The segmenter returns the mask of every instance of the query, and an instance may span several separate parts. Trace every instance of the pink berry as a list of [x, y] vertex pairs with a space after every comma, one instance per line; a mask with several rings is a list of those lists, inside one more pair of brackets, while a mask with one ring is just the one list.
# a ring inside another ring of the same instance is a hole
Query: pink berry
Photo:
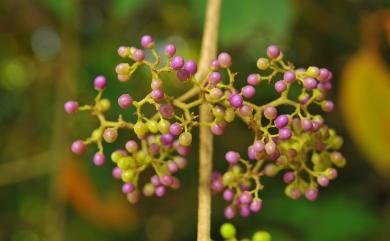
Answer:
[[232, 62], [232, 60], [230, 54], [226, 53], [227, 52], [223, 52], [218, 55], [218, 60], [220, 67], [225, 68], [227, 68], [231, 66]]
[[172, 57], [175, 55], [176, 51], [176, 46], [173, 44], [169, 44], [165, 46], [164, 51], [167, 56]]
[[105, 157], [102, 153], [98, 152], [96, 153], [95, 154], [93, 158], [93, 161], [96, 166], [102, 166], [105, 162]]
[[277, 110], [276, 108], [272, 106], [269, 106], [265, 108], [263, 114], [264, 112], [264, 116], [268, 119], [270, 120], [275, 119], [275, 118], [277, 115]]
[[283, 80], [280, 80], [276, 82], [274, 86], [275, 90], [279, 93], [280, 93], [284, 92], [287, 88], [287, 86], [284, 82]]
[[130, 48], [125, 46], [122, 46], [118, 48], [117, 52], [120, 57], [124, 58], [128, 56], [129, 56], [130, 50]]
[[270, 58], [275, 59], [279, 57], [281, 53], [281, 52], [278, 46], [274, 45], [270, 45], [267, 49], [267, 56]]
[[98, 76], [94, 79], [94, 83], [95, 89], [99, 91], [104, 89], [106, 86], [106, 82], [107, 82], [105, 77], [103, 76]]
[[241, 90], [242, 95], [247, 98], [251, 98], [255, 95], [256, 91], [254, 87], [251, 85], [248, 85], [244, 86]]
[[120, 178], [121, 180], [122, 170], [118, 167], [114, 167], [112, 171], [112, 174], [114, 178], [119, 180]]
[[152, 48], [154, 43], [153, 40], [153, 38], [149, 35], [145, 35], [143, 36], [142, 36], [140, 41], [143, 48]]
[[186, 62], [184, 66], [184, 68], [190, 75], [194, 75], [197, 71], [197, 65], [195, 61], [193, 60], [190, 60], [186, 61]]
[[225, 154], [225, 158], [228, 163], [233, 164], [237, 164], [240, 159], [240, 154], [237, 152], [233, 151], [229, 151]]
[[317, 179], [318, 184], [322, 186], [323, 187], [325, 187], [329, 185], [329, 179], [324, 175], [320, 175]]
[[64, 110], [69, 114], [73, 114], [77, 112], [79, 108], [78, 102], [74, 101], [67, 101], [64, 105]]
[[315, 88], [316, 88], [317, 84], [317, 82], [314, 78], [308, 77], [306, 79], [305, 77], [303, 84], [305, 88], [311, 90]]
[[291, 184], [296, 178], [295, 174], [293, 173], [295, 172], [290, 171], [288, 172], [286, 172], [283, 176], [283, 181], [287, 184]]
[[170, 62], [170, 65], [172, 69], [177, 70], [181, 69], [182, 68], [184, 64], [184, 60], [183, 57], [179, 56], [175, 56]]
[[131, 183], [126, 183], [122, 185], [122, 191], [125, 195], [126, 194], [133, 192], [135, 189], [134, 185]]
[[138, 62], [142, 62], [144, 60], [145, 56], [143, 51], [139, 49], [138, 49], [134, 51], [133, 55], [133, 59]]
[[124, 109], [129, 108], [132, 104], [133, 100], [131, 96], [128, 94], [121, 94], [123, 95], [119, 96], [118, 100], [118, 104], [120, 107], [120, 108]]
[[258, 85], [261, 81], [261, 76], [258, 74], [250, 74], [247, 78], [248, 85], [249, 84], [253, 86]]
[[262, 208], [262, 201], [260, 200], [253, 200], [250, 205], [250, 210], [253, 212], [259, 212]]
[[317, 199], [318, 195], [318, 189], [314, 188], [307, 188], [305, 192], [305, 196], [308, 200], [313, 201]]
[[85, 145], [84, 141], [80, 140], [77, 140], [73, 142], [71, 146], [71, 151], [75, 154], [79, 155], [83, 154], [86, 150], [86, 143]]

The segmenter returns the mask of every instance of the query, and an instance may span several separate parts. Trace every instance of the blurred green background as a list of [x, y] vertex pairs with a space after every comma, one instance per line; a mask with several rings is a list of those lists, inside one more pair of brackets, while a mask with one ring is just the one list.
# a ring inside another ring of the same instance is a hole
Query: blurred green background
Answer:
[[[98, 0], [1, 0], [0, 6], [0, 241], [47, 241], [82, 240], [104, 241], [113, 240], [186, 241], [195, 240], [196, 232], [197, 171], [196, 146], [191, 154], [189, 168], [179, 174], [184, 183], [179, 191], [171, 192], [164, 199], [148, 198], [134, 206], [128, 204], [120, 191], [120, 183], [111, 178], [111, 162], [100, 168], [94, 168], [91, 159], [93, 149], [80, 158], [70, 154], [69, 147], [72, 139], [86, 136], [96, 123], [92, 117], [82, 114], [72, 118], [63, 114], [63, 102], [75, 97], [83, 103], [90, 103], [94, 96], [92, 79], [100, 73], [109, 77], [109, 87], [105, 95], [113, 100], [122, 92], [129, 91], [137, 98], [145, 94], [149, 84], [146, 74], [141, 72], [127, 84], [116, 82], [114, 68], [120, 60], [115, 51], [119, 45], [138, 45], [139, 37], [146, 33], [152, 34], [158, 43], [174, 42], [184, 57], [197, 59], [202, 33], [205, 0], [116, 0], [110, 1]], [[237, 218], [232, 222], [239, 228], [239, 237], [247, 237], [257, 229], [267, 229], [276, 241], [390, 241], [390, 73], [390, 0], [223, 0], [219, 42], [219, 49], [233, 54], [234, 70], [239, 71], [242, 82], [247, 74], [256, 71], [255, 60], [264, 55], [267, 44], [275, 43], [281, 46], [286, 56], [298, 66], [326, 66], [334, 72], [332, 99], [336, 101], [336, 111], [326, 116], [327, 122], [346, 138], [343, 152], [349, 161], [347, 167], [340, 171], [340, 177], [320, 194], [318, 201], [312, 203], [305, 200], [293, 201], [284, 196], [281, 176], [265, 182], [265, 189], [262, 194], [265, 206], [262, 212], [249, 218]], [[215, 169], [226, 169], [222, 156], [227, 149], [235, 148], [243, 152], [250, 141], [244, 125], [236, 124], [229, 128], [224, 138], [216, 138]], [[224, 222], [223, 211], [225, 204], [218, 195], [213, 202], [213, 237], [218, 239], [218, 227]], [[171, 80], [171, 91], [179, 93], [181, 86]], [[109, 116], [114, 117], [120, 110], [114, 109]], [[267, 92], [264, 98], [272, 94]]]

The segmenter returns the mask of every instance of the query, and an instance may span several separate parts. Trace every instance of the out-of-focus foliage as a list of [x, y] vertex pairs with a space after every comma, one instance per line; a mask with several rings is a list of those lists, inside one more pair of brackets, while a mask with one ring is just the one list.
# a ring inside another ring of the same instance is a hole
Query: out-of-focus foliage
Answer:
[[[193, 152], [187, 169], [182, 178], [184, 187], [162, 199], [144, 199], [141, 205], [129, 206], [120, 191], [120, 184], [110, 177], [112, 165], [109, 161], [103, 168], [93, 168], [91, 151], [79, 159], [69, 155], [69, 145], [72, 139], [86, 134], [86, 130], [97, 123], [87, 116], [77, 116], [74, 122], [63, 114], [62, 106], [65, 99], [75, 96], [82, 101], [90, 100], [94, 94], [92, 81], [95, 75], [104, 74], [110, 79], [105, 96], [113, 100], [124, 92], [131, 92], [134, 97], [143, 96], [148, 83], [144, 81], [147, 72], [141, 72], [126, 84], [115, 82], [114, 67], [120, 60], [115, 49], [120, 45], [137, 45], [141, 34], [151, 33], [157, 41], [174, 42], [185, 57], [197, 59], [202, 33], [204, 0], [109, 0], [46, 0], [26, 1], [4, 0], [0, 2], [0, 137], [0, 241], [37, 241], [72, 240], [91, 240], [98, 241], [119, 240], [172, 241], [194, 240], [196, 235], [197, 153]], [[384, 41], [386, 33], [371, 36], [381, 43], [378, 52], [362, 47], [362, 29], [371, 29], [384, 23], [371, 23], [363, 28], [358, 27], [368, 16], [390, 6], [386, 0], [259, 0], [223, 0], [222, 16], [219, 42], [220, 49], [230, 52], [234, 58], [233, 69], [240, 72], [238, 80], [244, 83], [247, 74], [257, 71], [253, 63], [258, 57], [265, 54], [264, 47], [271, 42], [281, 45], [288, 58], [298, 60], [298, 67], [313, 63], [334, 70], [333, 99], [339, 94], [339, 109], [326, 117], [329, 123], [345, 136], [345, 154], [349, 163], [338, 179], [322, 193], [317, 202], [292, 201], [282, 196], [282, 186], [279, 182], [266, 183], [263, 197], [267, 204], [261, 213], [248, 219], [237, 218], [233, 222], [243, 236], [249, 237], [254, 231], [260, 229], [269, 230], [276, 241], [389, 241], [390, 215], [388, 172], [382, 172], [389, 166], [389, 98], [389, 81], [388, 77], [390, 49], [388, 42]], [[247, 130], [238, 124], [229, 128], [224, 138], [215, 138], [216, 149], [214, 166], [221, 170], [227, 167], [220, 157], [232, 146], [243, 153], [249, 141], [245, 134]], [[219, 226], [224, 223], [221, 197], [215, 197], [213, 208], [213, 237], [218, 237]], [[274, 93], [266, 88], [261, 94], [260, 103]], [[170, 91], [180, 92], [177, 81], [170, 81]], [[122, 141], [128, 140], [126, 136], [120, 136]], [[380, 170], [385, 176], [377, 175]], [[373, 169], [369, 163], [376, 163]]]

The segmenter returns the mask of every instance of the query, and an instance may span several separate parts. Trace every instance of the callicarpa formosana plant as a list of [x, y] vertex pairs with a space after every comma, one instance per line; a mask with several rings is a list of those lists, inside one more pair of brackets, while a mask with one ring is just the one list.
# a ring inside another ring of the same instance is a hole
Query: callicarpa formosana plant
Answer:
[[[143, 99], [135, 100], [125, 89], [119, 96], [116, 102], [123, 109], [136, 108], [125, 115], [136, 115], [137, 122], [129, 122], [121, 115], [115, 120], [106, 120], [105, 113], [110, 109], [111, 103], [102, 96], [108, 82], [104, 76], [97, 76], [94, 81], [94, 87], [98, 92], [94, 103], [89, 105], [80, 105], [75, 101], [65, 102], [65, 111], [71, 114], [80, 111], [88, 111], [97, 118], [100, 124], [86, 140], [75, 140], [70, 149], [76, 154], [84, 154], [88, 145], [93, 144], [98, 148], [92, 160], [97, 167], [103, 165], [107, 159], [111, 159], [115, 165], [111, 175], [123, 182], [122, 189], [130, 203], [137, 203], [142, 195], [163, 197], [169, 189], [176, 189], [180, 187], [180, 181], [174, 174], [187, 166], [186, 157], [191, 150], [193, 128], [201, 127], [199, 208], [198, 241], [209, 241], [210, 207], [210, 192], [216, 193], [221, 192], [223, 197], [228, 203], [225, 212], [226, 218], [231, 219], [238, 214], [245, 217], [260, 211], [263, 205], [260, 192], [263, 188], [261, 177], [272, 177], [281, 172], [286, 185], [285, 192], [289, 198], [298, 199], [303, 195], [309, 200], [313, 201], [318, 197], [319, 186], [326, 187], [337, 175], [336, 167], [345, 166], [345, 158], [337, 151], [342, 145], [342, 138], [326, 125], [321, 115], [312, 113], [313, 106], [318, 106], [325, 112], [331, 112], [334, 106], [332, 101], [326, 99], [326, 95], [331, 89], [332, 74], [329, 70], [312, 66], [307, 68], [295, 68], [291, 62], [286, 61], [280, 49], [274, 45], [269, 46], [266, 52], [267, 57], [262, 57], [257, 60], [258, 72], [250, 74], [244, 79], [232, 70], [232, 58], [228, 53], [222, 52], [213, 60], [209, 57], [201, 59], [199, 74], [197, 63], [193, 60], [185, 60], [182, 56], [176, 55], [176, 47], [172, 44], [166, 45], [160, 54], [154, 47], [154, 40], [150, 35], [143, 35], [140, 40], [141, 48], [123, 46], [118, 49], [118, 55], [126, 61], [118, 64], [115, 69], [119, 81], [124, 82], [131, 80], [133, 73], [143, 66], [149, 70], [151, 75], [150, 85], [151, 90]], [[211, 173], [211, 163], [205, 162], [211, 155], [211, 147], [203, 144], [212, 139], [207, 136], [208, 131], [217, 136], [223, 135], [226, 128], [236, 119], [245, 122], [253, 134], [247, 137], [253, 140], [245, 156], [234, 150], [227, 151], [225, 157], [229, 167], [224, 173], [218, 172]], [[191, 83], [194, 87], [181, 97], [169, 96], [164, 90], [164, 80], [162, 73], [174, 73], [179, 81]], [[210, 38], [216, 47], [216, 34], [210, 34], [210, 29], [216, 29], [218, 24], [208, 20], [219, 15], [219, 8], [210, 8], [216, 1], [210, 1], [207, 16], [202, 51], [204, 56], [213, 56], [214, 49], [208, 46], [210, 50], [206, 55], [203, 51], [207, 50], [205, 39]], [[257, 103], [252, 100], [261, 81], [272, 85], [279, 96], [269, 103]], [[104, 153], [104, 143], [114, 143], [121, 129], [133, 130], [134, 134], [125, 144], [106, 157]], [[228, 240], [236, 240], [234, 227], [230, 224], [221, 227], [221, 235]], [[261, 232], [253, 236], [252, 241], [263, 241], [270, 240], [269, 233]], [[153, 172], [146, 183], [139, 181], [144, 172], [152, 168]], [[153, 106], [155, 113], [147, 116], [142, 109], [147, 105]], [[291, 88], [300, 88], [300, 93], [297, 97], [291, 93]], [[145, 59], [145, 50], [152, 53], [153, 59]], [[282, 113], [281, 106], [288, 106], [291, 111]], [[247, 84], [240, 89], [236, 88], [238, 82]], [[195, 108], [202, 106], [199, 114], [195, 113]]]

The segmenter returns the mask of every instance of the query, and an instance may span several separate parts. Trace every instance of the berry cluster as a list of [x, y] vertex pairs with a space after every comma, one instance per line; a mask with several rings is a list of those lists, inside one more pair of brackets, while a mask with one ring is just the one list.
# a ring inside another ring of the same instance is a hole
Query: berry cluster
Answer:
[[[224, 106], [225, 110], [233, 109], [235, 114], [245, 122], [254, 135], [253, 144], [248, 147], [248, 160], [242, 158], [238, 152], [230, 151], [226, 153], [225, 158], [229, 165], [229, 169], [223, 174], [214, 173], [211, 189], [215, 192], [223, 192], [223, 199], [232, 203], [225, 208], [225, 216], [230, 219], [234, 217], [238, 211], [241, 216], [248, 216], [252, 212], [258, 212], [262, 207], [262, 201], [259, 197], [259, 192], [263, 187], [260, 180], [261, 176], [274, 176], [280, 172], [284, 172], [283, 178], [286, 184], [286, 195], [296, 200], [304, 193], [307, 199], [312, 201], [316, 199], [318, 194], [318, 185], [325, 187], [338, 175], [333, 166], [341, 167], [345, 165], [345, 158], [337, 150], [341, 148], [343, 142], [342, 138], [336, 135], [335, 131], [327, 126], [321, 116], [311, 114], [309, 108], [316, 105], [326, 112], [332, 111], [334, 106], [333, 102], [326, 99], [326, 94], [331, 88], [332, 73], [328, 69], [314, 67], [295, 69], [291, 63], [286, 64], [283, 60], [283, 55], [277, 46], [271, 45], [267, 50], [268, 58], [259, 58], [257, 64], [258, 70], [267, 71], [265, 75], [257, 73], [251, 74], [247, 77], [247, 84], [239, 92], [233, 87], [235, 76], [228, 70], [229, 80], [224, 84], [217, 85], [213, 90], [217, 88], [224, 92], [224, 101], [217, 104]], [[278, 98], [262, 105], [258, 105], [249, 101], [256, 93], [255, 87], [262, 81], [274, 84], [274, 89], [278, 94]], [[300, 94], [295, 97], [291, 93], [291, 88], [300, 88]], [[279, 113], [286, 106], [293, 110], [289, 112]], [[271, 81], [279, 76], [281, 80]], [[225, 126], [219, 123], [216, 125]]]
[[237, 231], [233, 224], [229, 223], [224, 223], [220, 228], [220, 233], [223, 238], [227, 241], [271, 241], [271, 236], [268, 232], [264, 231], [258, 231], [254, 233], [251, 239], [246, 239], [248, 238], [242, 239], [237, 239], [236, 236]]
[[[178, 188], [180, 184], [179, 180], [173, 176], [177, 171], [185, 167], [187, 162], [185, 158], [191, 148], [193, 127], [208, 126], [214, 135], [222, 135], [229, 124], [237, 117], [246, 123], [253, 134], [253, 143], [248, 149], [248, 161], [237, 152], [229, 150], [224, 157], [229, 164], [229, 169], [224, 174], [213, 173], [211, 189], [215, 192], [223, 192], [224, 199], [232, 203], [225, 210], [226, 218], [233, 218], [238, 211], [243, 216], [247, 216], [251, 213], [260, 211], [263, 204], [258, 192], [263, 188], [260, 179], [263, 175], [272, 176], [284, 171], [284, 180], [287, 184], [286, 194], [295, 199], [299, 198], [303, 192], [309, 200], [314, 200], [318, 193], [317, 185], [325, 186], [338, 175], [333, 166], [342, 167], [345, 163], [345, 159], [337, 150], [342, 146], [342, 139], [325, 124], [322, 116], [311, 114], [312, 106], [319, 106], [324, 112], [333, 111], [333, 102], [326, 99], [326, 95], [332, 86], [331, 82], [332, 74], [328, 69], [314, 67], [295, 69], [292, 63], [286, 63], [279, 48], [273, 45], [267, 49], [268, 58], [258, 58], [257, 67], [263, 72], [250, 74], [247, 78], [247, 84], [240, 89], [236, 89], [237, 73], [231, 72], [232, 58], [227, 52], [220, 53], [217, 58], [210, 63], [209, 71], [203, 79], [195, 77], [197, 70], [197, 62], [176, 55], [176, 46], [170, 43], [164, 47], [162, 56], [155, 47], [152, 36], [146, 35], [141, 38], [142, 49], [122, 46], [118, 50], [118, 55], [125, 59], [129, 59], [131, 63], [120, 63], [115, 69], [119, 81], [124, 82], [130, 80], [134, 72], [141, 66], [145, 66], [151, 73], [150, 91], [143, 99], [135, 101], [129, 93], [122, 93], [118, 98], [118, 106], [127, 110], [133, 106], [131, 113], [136, 115], [137, 121], [133, 123], [127, 121], [120, 115], [116, 121], [107, 120], [104, 114], [110, 107], [110, 101], [101, 97], [108, 81], [102, 75], [95, 78], [94, 85], [98, 93], [94, 104], [80, 106], [74, 101], [65, 102], [65, 111], [72, 114], [78, 111], [89, 111], [99, 120], [100, 126], [85, 140], [78, 140], [73, 143], [71, 149], [76, 155], [86, 152], [86, 145], [95, 143], [99, 150], [94, 156], [93, 161], [97, 166], [104, 165], [103, 142], [111, 143], [116, 141], [119, 129], [128, 129], [134, 131], [134, 138], [126, 143], [123, 149], [118, 150], [111, 154], [111, 159], [117, 165], [113, 170], [114, 177], [123, 180], [123, 191], [132, 203], [137, 202], [141, 192], [146, 196], [164, 196], [168, 188]], [[188, 93], [176, 98], [164, 92], [163, 73], [176, 73], [178, 81], [191, 83], [193, 87]], [[278, 96], [275, 100], [261, 105], [252, 101], [261, 82], [272, 83]], [[213, 118], [209, 123], [200, 122], [193, 109], [202, 104], [209, 105]], [[146, 169], [154, 169], [151, 179], [141, 187], [139, 177]], [[142, 108], [146, 105], [152, 105], [156, 112], [147, 117]], [[148, 61], [144, 51], [150, 51], [153, 59]], [[300, 89], [300, 95], [294, 96], [291, 89]], [[284, 111], [285, 105], [293, 110], [289, 112]]]

